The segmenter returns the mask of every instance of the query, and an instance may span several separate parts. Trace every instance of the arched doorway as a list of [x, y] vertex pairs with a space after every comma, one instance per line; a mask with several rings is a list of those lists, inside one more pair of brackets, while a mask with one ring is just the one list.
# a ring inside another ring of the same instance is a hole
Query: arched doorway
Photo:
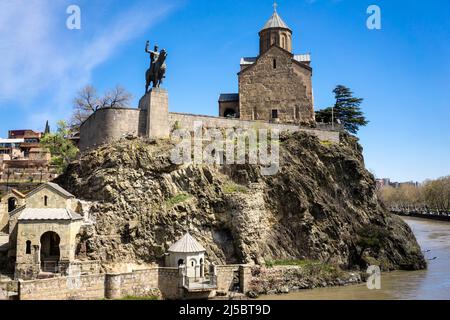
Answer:
[[226, 109], [224, 113], [224, 117], [229, 118], [236, 118], [237, 116], [237, 114], [235, 110], [233, 109], [227, 108], [229, 109]]
[[58, 234], [50, 231], [45, 233], [41, 236], [40, 243], [41, 244], [40, 249], [41, 266], [41, 270], [45, 272], [51, 272], [56, 273], [58, 270], [58, 266], [60, 258], [60, 238]]
[[178, 267], [182, 266], [183, 264], [184, 266], [184, 260], [183, 259], [179, 259], [178, 262]]
[[8, 199], [8, 213], [14, 211], [17, 207], [17, 203], [18, 203], [16, 198], [12, 197]]

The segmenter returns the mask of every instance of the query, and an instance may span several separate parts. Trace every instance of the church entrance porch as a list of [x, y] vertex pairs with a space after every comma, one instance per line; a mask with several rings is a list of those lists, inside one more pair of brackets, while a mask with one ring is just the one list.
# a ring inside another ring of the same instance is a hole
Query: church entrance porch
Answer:
[[45, 232], [41, 237], [40, 243], [41, 243], [40, 253], [41, 269], [42, 272], [51, 273], [59, 273], [60, 249], [60, 238], [58, 234], [54, 232]]

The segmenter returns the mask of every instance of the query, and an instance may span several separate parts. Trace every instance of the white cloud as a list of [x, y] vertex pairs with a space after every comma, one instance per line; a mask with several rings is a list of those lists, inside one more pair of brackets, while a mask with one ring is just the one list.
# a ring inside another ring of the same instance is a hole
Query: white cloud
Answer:
[[[1, 0], [0, 5], [0, 112], [5, 112], [4, 106], [18, 106], [26, 113], [30, 115], [25, 121], [25, 125], [35, 128], [43, 126], [42, 120], [47, 117], [53, 122], [62, 117], [67, 119], [67, 113], [70, 109], [70, 102], [76, 91], [90, 80], [93, 70], [113, 56], [126, 42], [140, 35], [171, 12], [174, 6], [165, 4], [158, 5], [154, 2], [140, 1], [128, 9], [108, 18], [106, 24], [82, 21], [82, 31], [71, 31], [66, 29], [65, 22], [67, 18], [66, 7], [72, 3], [68, 1], [40, 0]], [[38, 115], [31, 113], [32, 109], [40, 111]], [[83, 6], [81, 3], [82, 20], [84, 16]]]

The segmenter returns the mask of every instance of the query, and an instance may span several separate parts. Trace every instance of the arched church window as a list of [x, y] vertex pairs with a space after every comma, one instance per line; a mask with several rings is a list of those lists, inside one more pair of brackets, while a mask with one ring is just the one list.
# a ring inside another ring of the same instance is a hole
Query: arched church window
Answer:
[[29, 240], [27, 241], [26, 242], [26, 254], [31, 254], [31, 241]]
[[277, 60], [275, 59], [273, 59], [273, 68], [276, 69], [277, 67]]
[[48, 206], [48, 197], [46, 196], [44, 196], [44, 206]]

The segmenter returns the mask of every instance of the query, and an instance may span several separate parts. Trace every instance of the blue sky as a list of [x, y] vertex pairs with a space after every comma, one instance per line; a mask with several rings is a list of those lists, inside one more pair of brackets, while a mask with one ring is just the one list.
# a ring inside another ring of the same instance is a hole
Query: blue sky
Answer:
[[[154, 1], [90, 0], [0, 0], [0, 137], [5, 137], [9, 129], [29, 128], [43, 131], [47, 118], [53, 126], [58, 119], [69, 119], [72, 107], [71, 101], [77, 91], [86, 84], [93, 84], [100, 92], [121, 84], [134, 94], [134, 107], [144, 91], [144, 74], [148, 64], [148, 57], [144, 52], [145, 40], [169, 51], [167, 80], [165, 87], [170, 91], [170, 111], [217, 115], [217, 99], [220, 92], [237, 92], [237, 75], [240, 57], [258, 55], [258, 32], [272, 13], [272, 0], [225, 1], [187, 0]], [[368, 168], [378, 177], [390, 177], [395, 180], [422, 180], [450, 174], [450, 20], [450, 2], [446, 0], [418, 1], [396, 0], [279, 0], [278, 12], [294, 32], [294, 53], [312, 52], [314, 75], [313, 82], [316, 108], [327, 107], [333, 103], [331, 91], [339, 83], [351, 88], [357, 96], [365, 98], [363, 109], [371, 123], [359, 133]], [[67, 30], [66, 25], [66, 8], [71, 4], [79, 5], [82, 14], [81, 30]], [[370, 30], [366, 28], [367, 9], [373, 3], [381, 8], [382, 30]]]

